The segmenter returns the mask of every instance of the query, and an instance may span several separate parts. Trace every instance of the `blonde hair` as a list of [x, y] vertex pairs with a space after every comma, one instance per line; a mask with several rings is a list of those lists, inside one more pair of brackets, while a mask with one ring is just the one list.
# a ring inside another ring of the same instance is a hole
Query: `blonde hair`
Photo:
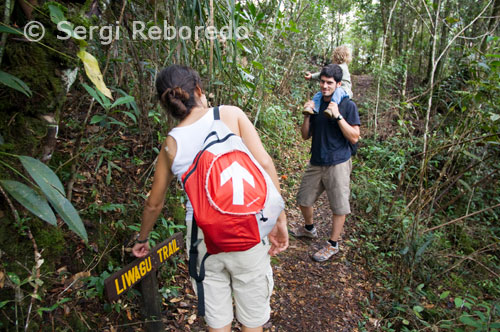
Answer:
[[340, 47], [335, 48], [332, 54], [332, 62], [335, 64], [340, 64], [344, 63], [349, 64], [352, 60], [352, 58], [350, 50], [344, 45], [338, 46]]

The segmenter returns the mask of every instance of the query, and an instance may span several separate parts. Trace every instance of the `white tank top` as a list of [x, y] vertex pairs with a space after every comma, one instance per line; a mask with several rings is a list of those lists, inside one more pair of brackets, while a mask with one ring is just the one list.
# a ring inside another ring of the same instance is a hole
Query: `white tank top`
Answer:
[[195, 122], [189, 125], [172, 129], [168, 134], [175, 139], [177, 147], [176, 155], [171, 167], [172, 172], [178, 179], [180, 182], [182, 176], [188, 169], [192, 163], [196, 155], [200, 150], [214, 120], [213, 110], [211, 107], [207, 113]]
[[[214, 119], [213, 109], [211, 107], [207, 113], [195, 122], [189, 125], [172, 129], [168, 134], [175, 139], [177, 148], [176, 155], [172, 164], [171, 169], [172, 172], [182, 184], [182, 176], [189, 168], [197, 154], [202, 147], [205, 139], [208, 134]], [[191, 202], [187, 198], [186, 211], [186, 221], [189, 222], [193, 219], [193, 210]], [[199, 237], [202, 238], [201, 232], [199, 232]], [[188, 226], [189, 230], [190, 233], [190, 226]]]

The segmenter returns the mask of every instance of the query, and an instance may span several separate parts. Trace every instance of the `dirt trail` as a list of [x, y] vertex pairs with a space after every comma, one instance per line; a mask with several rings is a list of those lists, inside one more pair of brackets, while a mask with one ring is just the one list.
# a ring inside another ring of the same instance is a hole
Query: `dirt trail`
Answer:
[[[322, 246], [328, 237], [331, 229], [331, 213], [326, 195], [324, 193], [315, 205], [314, 219], [319, 235], [319, 239], [296, 239], [291, 235], [289, 248], [272, 260], [275, 284], [271, 306], [272, 310], [271, 319], [265, 327], [265, 331], [281, 331], [285, 332], [306, 331], [322, 332], [335, 331], [358, 331], [358, 323], [367, 320], [363, 316], [362, 302], [369, 298], [372, 281], [365, 270], [358, 253], [359, 240], [356, 234], [356, 203], [352, 202], [354, 213], [348, 216], [340, 242], [340, 252], [327, 262], [317, 263], [311, 259], [311, 255]], [[196, 299], [193, 294], [186, 276], [188, 271], [182, 271], [177, 280], [182, 282], [181, 296], [183, 308], [170, 311], [165, 321], [168, 330], [201, 331], [207, 330], [200, 318], [189, 321], [195, 311]], [[303, 218], [297, 206], [286, 210], [290, 230], [303, 225]], [[370, 76], [353, 76], [354, 91], [365, 91], [373, 84]], [[358, 105], [364, 102], [362, 95], [355, 92], [355, 98]], [[287, 199], [294, 199], [297, 188], [292, 188], [293, 193], [288, 193]], [[240, 330], [236, 324], [232, 330]], [[176, 308], [170, 304], [170, 308]]]

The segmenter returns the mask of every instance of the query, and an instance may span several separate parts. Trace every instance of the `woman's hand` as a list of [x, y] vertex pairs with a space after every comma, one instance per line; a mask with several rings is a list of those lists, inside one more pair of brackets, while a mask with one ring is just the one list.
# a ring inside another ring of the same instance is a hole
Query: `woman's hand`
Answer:
[[289, 244], [288, 231], [286, 224], [286, 221], [284, 222], [278, 220], [274, 227], [268, 235], [268, 237], [271, 243], [271, 247], [269, 253], [272, 257], [283, 251], [286, 250]]
[[312, 78], [312, 74], [310, 72], [306, 72], [304, 75], [304, 77], [306, 80], [310, 80]]
[[141, 258], [146, 256], [150, 251], [150, 247], [148, 242], [144, 243], [135, 243], [135, 244], [132, 249], [132, 252], [136, 257]]

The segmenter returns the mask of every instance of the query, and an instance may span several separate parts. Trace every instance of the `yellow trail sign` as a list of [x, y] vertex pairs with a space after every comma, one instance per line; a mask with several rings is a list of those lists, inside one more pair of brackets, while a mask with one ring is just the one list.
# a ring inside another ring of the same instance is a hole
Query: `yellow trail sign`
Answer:
[[128, 291], [136, 284], [149, 274], [154, 271], [163, 263], [174, 254], [179, 251], [183, 244], [183, 240], [182, 233], [178, 232], [171, 237], [154, 247], [147, 256], [137, 259], [119, 271], [116, 272], [104, 281], [107, 297], [109, 301], [116, 301], [120, 295]]

